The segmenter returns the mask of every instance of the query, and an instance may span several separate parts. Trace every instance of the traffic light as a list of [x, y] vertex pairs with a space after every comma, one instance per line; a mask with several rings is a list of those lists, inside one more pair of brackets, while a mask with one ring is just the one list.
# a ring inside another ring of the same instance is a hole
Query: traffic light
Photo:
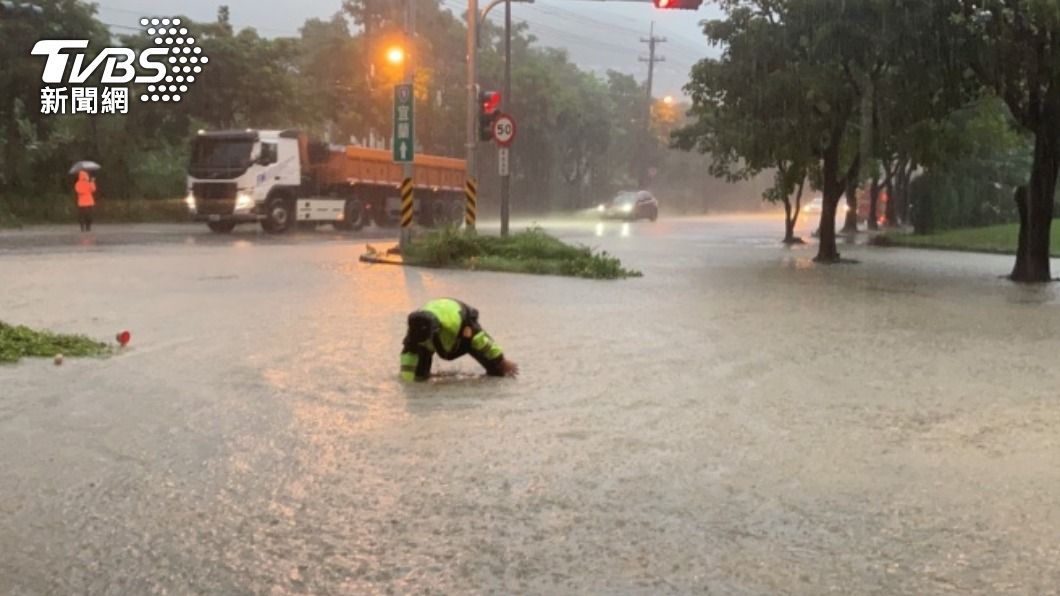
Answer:
[[15, 2], [8, 0], [2, 0], [0, 3], [0, 18], [5, 19], [23, 17], [33, 17], [41, 15], [43, 11], [40, 6]]
[[703, 0], [653, 0], [654, 6], [659, 9], [674, 9], [697, 10], [701, 5]]
[[479, 116], [479, 136], [480, 140], [485, 141], [492, 139], [493, 135], [492, 127], [494, 120], [500, 112], [501, 94], [495, 91], [479, 91], [479, 98], [480, 111]]

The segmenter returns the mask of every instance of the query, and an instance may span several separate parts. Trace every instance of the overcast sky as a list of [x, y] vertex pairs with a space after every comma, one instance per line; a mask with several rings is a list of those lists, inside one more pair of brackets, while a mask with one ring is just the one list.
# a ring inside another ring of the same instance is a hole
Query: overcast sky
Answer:
[[[566, 48], [574, 62], [584, 68], [602, 72], [611, 69], [632, 74], [642, 81], [646, 78], [647, 64], [637, 60], [647, 56], [647, 46], [639, 40], [648, 36], [650, 24], [654, 19], [656, 34], [668, 40], [658, 46], [658, 54], [665, 57], [665, 61], [656, 65], [654, 96], [680, 95], [690, 68], [699, 58], [715, 53], [705, 42], [697, 21], [718, 16], [718, 10], [707, 2], [697, 11], [675, 10], [667, 11], [657, 10], [648, 2], [575, 0], [535, 0], [535, 4], [512, 4], [513, 20], [527, 22], [540, 44]], [[99, 14], [103, 21], [114, 26], [117, 33], [125, 31], [122, 27], [138, 27], [138, 19], [146, 13], [152, 15], [184, 14], [196, 20], [214, 20], [219, 4], [229, 4], [233, 23], [237, 28], [253, 27], [266, 36], [295, 36], [303, 22], [310, 17], [327, 18], [342, 9], [340, 0], [99, 0]], [[443, 0], [444, 6], [462, 15], [466, 10], [466, 0]], [[491, 13], [492, 20], [503, 19], [503, 9], [497, 6]]]

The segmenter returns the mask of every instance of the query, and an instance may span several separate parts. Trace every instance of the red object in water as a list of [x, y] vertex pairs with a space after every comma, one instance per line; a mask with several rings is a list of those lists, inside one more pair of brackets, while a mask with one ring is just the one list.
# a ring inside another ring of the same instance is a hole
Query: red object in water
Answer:
[[125, 330], [117, 334], [116, 339], [119, 344], [124, 347], [129, 343], [131, 339], [131, 335], [129, 331]]

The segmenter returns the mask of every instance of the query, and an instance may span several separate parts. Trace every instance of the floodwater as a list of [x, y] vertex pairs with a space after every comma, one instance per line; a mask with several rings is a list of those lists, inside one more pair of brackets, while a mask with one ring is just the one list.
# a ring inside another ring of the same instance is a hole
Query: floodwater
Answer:
[[[134, 337], [128, 350], [104, 360], [26, 361], [0, 370], [0, 594], [293, 594], [436, 593], [555, 594], [1047, 594], [1060, 587], [1060, 305], [1055, 287], [1018, 287], [999, 278], [1012, 265], [1006, 257], [841, 245], [858, 264], [816, 267], [811, 246], [786, 250], [776, 242], [781, 224], [768, 218], [732, 217], [636, 223], [541, 222], [563, 237], [607, 249], [646, 276], [617, 282], [370, 266], [357, 262], [364, 241], [302, 234], [279, 242], [250, 233], [219, 239], [188, 228], [100, 229], [93, 243], [53, 230], [0, 234], [0, 316], [3, 320], [108, 338], [126, 328]], [[457, 296], [479, 308], [483, 324], [523, 369], [519, 380], [481, 378], [472, 360], [435, 364], [445, 374], [429, 384], [406, 386], [396, 380], [404, 314], [434, 296]]]

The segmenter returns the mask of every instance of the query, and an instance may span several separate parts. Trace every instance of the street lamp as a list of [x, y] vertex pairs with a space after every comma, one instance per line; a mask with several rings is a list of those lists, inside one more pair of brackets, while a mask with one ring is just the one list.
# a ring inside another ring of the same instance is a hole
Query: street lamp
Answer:
[[389, 63], [395, 66], [399, 66], [402, 65], [405, 59], [405, 52], [403, 48], [399, 46], [391, 46], [386, 52], [386, 58]]
[[[486, 18], [491, 9], [506, 1], [504, 0], [491, 0], [481, 11], [477, 28], [481, 30], [481, 23], [486, 20]], [[536, 0], [510, 0], [513, 2], [519, 2], [533, 4]], [[510, 21], [510, 17], [506, 16], [506, 27], [510, 28], [510, 24], [507, 24], [507, 21]], [[479, 34], [477, 37], [477, 46], [481, 46]]]

